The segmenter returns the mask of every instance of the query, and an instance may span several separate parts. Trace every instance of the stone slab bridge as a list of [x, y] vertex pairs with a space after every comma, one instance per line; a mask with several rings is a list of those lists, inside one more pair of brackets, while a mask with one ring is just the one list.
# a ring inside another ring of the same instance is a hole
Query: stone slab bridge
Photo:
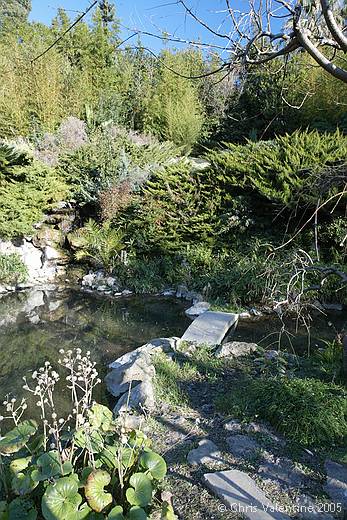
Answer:
[[195, 319], [182, 336], [182, 341], [193, 342], [197, 344], [205, 344], [214, 345], [221, 344], [223, 340], [231, 328], [232, 327], [237, 324], [238, 318], [238, 314], [222, 312], [206, 311]]

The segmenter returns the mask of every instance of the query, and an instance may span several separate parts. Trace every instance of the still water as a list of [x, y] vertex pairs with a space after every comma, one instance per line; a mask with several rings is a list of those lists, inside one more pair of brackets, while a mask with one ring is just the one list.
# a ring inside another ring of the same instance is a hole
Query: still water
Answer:
[[84, 293], [78, 290], [47, 291], [39, 290], [8, 295], [0, 299], [0, 403], [3, 395], [10, 393], [20, 397], [23, 393], [23, 376], [30, 376], [31, 372], [42, 365], [47, 360], [55, 366], [59, 357], [59, 350], [80, 347], [83, 352], [90, 351], [92, 359], [96, 362], [100, 375], [104, 375], [107, 365], [118, 357], [156, 337], [180, 336], [190, 323], [183, 312], [188, 303], [169, 298], [141, 297], [130, 297], [112, 300], [101, 296]]

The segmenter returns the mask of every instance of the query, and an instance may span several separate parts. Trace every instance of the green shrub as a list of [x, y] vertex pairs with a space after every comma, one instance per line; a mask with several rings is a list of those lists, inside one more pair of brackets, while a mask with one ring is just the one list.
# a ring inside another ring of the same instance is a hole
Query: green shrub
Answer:
[[73, 244], [76, 251], [75, 256], [77, 260], [88, 260], [98, 267], [104, 267], [107, 271], [112, 272], [120, 258], [120, 253], [123, 248], [123, 238], [122, 234], [119, 230], [112, 228], [110, 222], [107, 221], [99, 225], [94, 221], [90, 219], [84, 227], [79, 229], [70, 236], [70, 240]]
[[[6, 419], [14, 423], [13, 428], [1, 431], [0, 446], [0, 510], [3, 518], [18, 518], [32, 520], [39, 518], [46, 520], [70, 520], [80, 518], [116, 519], [121, 520], [148, 519], [151, 514], [159, 514], [161, 519], [176, 520], [171, 504], [161, 499], [160, 492], [167, 469], [165, 460], [151, 449], [151, 442], [142, 431], [127, 431], [114, 421], [112, 411], [102, 405], [93, 402], [93, 390], [100, 381], [89, 354], [82, 356], [80, 348], [73, 351], [61, 351], [62, 359], [58, 361], [60, 374], [48, 362], [32, 374], [31, 383], [25, 382], [24, 389], [35, 395], [40, 411], [40, 424], [31, 419], [24, 419], [23, 415], [28, 407], [26, 399], [6, 398], [4, 404], [6, 411]], [[66, 382], [64, 394], [71, 397], [68, 417], [61, 417], [56, 406], [58, 399], [56, 385], [61, 375]]]
[[75, 188], [74, 195], [80, 205], [93, 204], [98, 212], [100, 194], [123, 183], [127, 183], [131, 189], [136, 191], [148, 178], [152, 171], [172, 160], [175, 155], [179, 154], [178, 148], [169, 143], [160, 144], [156, 142], [145, 144], [138, 144], [135, 137], [124, 130], [116, 127], [106, 126], [95, 131], [90, 139], [90, 143], [82, 147], [76, 151], [61, 158], [59, 166], [59, 170]]
[[25, 282], [27, 278], [28, 274], [27, 269], [25, 265], [22, 261], [18, 254], [12, 253], [14, 254], [0, 254], [0, 283], [13, 285], [14, 284]]
[[202, 172], [192, 172], [190, 165], [187, 161], [183, 160], [154, 172], [127, 210], [118, 216], [117, 223], [123, 227], [136, 252], [144, 253], [153, 252], [165, 254], [165, 253], [184, 250], [190, 243], [213, 243], [218, 229], [218, 221], [216, 212], [220, 199], [218, 191], [211, 198], [209, 175]]
[[312, 198], [315, 204], [318, 197], [315, 189], [315, 182], [318, 172], [329, 166], [338, 165], [346, 161], [347, 151], [347, 137], [337, 131], [331, 134], [324, 133], [322, 134], [317, 131], [305, 132], [295, 131], [292, 135], [279, 136], [270, 141], [249, 142], [245, 145], [227, 144], [225, 151], [214, 151], [207, 155], [212, 163], [217, 182], [222, 186], [226, 193], [240, 189], [253, 192], [268, 200], [294, 207], [301, 195], [305, 204]]
[[347, 393], [345, 389], [336, 385], [313, 379], [262, 378], [247, 381], [247, 389], [243, 387], [235, 388], [230, 395], [221, 397], [218, 401], [219, 408], [224, 412], [247, 420], [255, 418], [265, 420], [293, 441], [305, 446], [320, 447], [330, 447], [334, 443], [338, 444], [343, 443], [347, 434]]
[[66, 183], [50, 168], [32, 160], [27, 154], [10, 147], [1, 146], [0, 151], [0, 237], [10, 238], [25, 234], [30, 234], [34, 223], [38, 222], [42, 219], [44, 211], [52, 207], [57, 202], [66, 196], [68, 189]]

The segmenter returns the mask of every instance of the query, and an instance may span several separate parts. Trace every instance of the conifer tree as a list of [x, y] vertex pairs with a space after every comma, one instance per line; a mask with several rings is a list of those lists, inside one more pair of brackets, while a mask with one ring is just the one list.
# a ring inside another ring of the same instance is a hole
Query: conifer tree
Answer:
[[0, 29], [9, 24], [12, 25], [17, 25], [25, 21], [26, 21], [31, 9], [31, 0], [0, 0]]

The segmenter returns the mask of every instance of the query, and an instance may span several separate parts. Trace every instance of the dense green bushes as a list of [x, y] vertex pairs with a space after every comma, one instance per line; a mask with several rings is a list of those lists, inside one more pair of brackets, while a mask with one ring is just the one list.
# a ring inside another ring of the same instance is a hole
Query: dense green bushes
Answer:
[[5, 154], [8, 159], [1, 161], [0, 178], [0, 189], [1, 193], [0, 204], [0, 237], [10, 238], [25, 234], [32, 234], [33, 224], [42, 220], [43, 212], [53, 206], [57, 202], [65, 197], [68, 191], [67, 185], [57, 174], [53, 169], [33, 160], [25, 153], [17, 152], [9, 147], [0, 146], [0, 154], [4, 159]]
[[[320, 187], [316, 182], [320, 172], [326, 168], [336, 166], [346, 162], [347, 152], [347, 138], [338, 131], [332, 134], [321, 134], [317, 131], [305, 132], [296, 132], [289, 135], [279, 136], [271, 141], [249, 142], [244, 145], [228, 144], [225, 151], [219, 152], [211, 152], [208, 156], [212, 163], [218, 181], [228, 194], [233, 189], [248, 190], [274, 203], [279, 203], [292, 208], [299, 202], [303, 204], [310, 202], [316, 203]], [[305, 199], [300, 201], [301, 197]]]
[[252, 419], [256, 417], [267, 421], [290, 439], [305, 446], [324, 447], [330, 448], [335, 443], [343, 443], [347, 434], [347, 397], [346, 390], [336, 385], [326, 383], [313, 379], [303, 379], [272, 378], [268, 379], [255, 379], [247, 381], [247, 391], [242, 387], [234, 389], [233, 393], [220, 399], [219, 406], [225, 413], [234, 414], [243, 419]]

